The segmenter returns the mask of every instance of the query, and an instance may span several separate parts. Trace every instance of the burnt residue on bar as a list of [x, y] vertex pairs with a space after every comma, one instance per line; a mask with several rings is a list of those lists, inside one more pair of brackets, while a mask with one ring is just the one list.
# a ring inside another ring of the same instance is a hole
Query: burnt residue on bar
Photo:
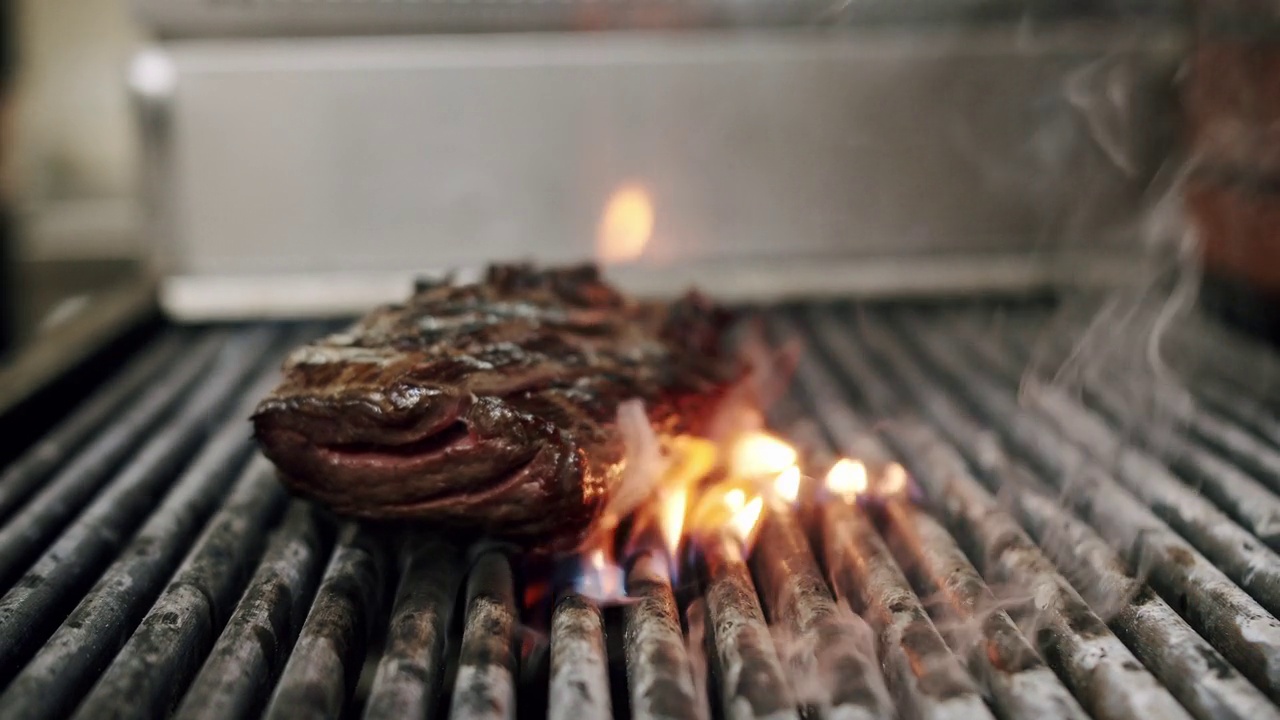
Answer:
[[992, 696], [992, 702], [1008, 716], [1034, 718], [1087, 718], [1082, 708], [1043, 661], [996, 599], [978, 572], [942, 526], [910, 503], [899, 499], [891, 499], [880, 506], [880, 515], [891, 547], [917, 588], [936, 599], [945, 619], [944, 630], [952, 647], [967, 651], [970, 668], [984, 680]]
[[[165, 425], [152, 434], [133, 459], [23, 575], [21, 580], [0, 600], [0, 677], [7, 679], [35, 649], [89, 583], [101, 573], [106, 562], [126, 543], [131, 533], [169, 488], [170, 481], [190, 459], [191, 453], [225, 417], [239, 389], [250, 379], [276, 337], [267, 327], [234, 335], [220, 351], [200, 386]], [[46, 498], [43, 493], [0, 532], [1, 576], [30, 559], [28, 550], [37, 552], [57, 525], [53, 522], [70, 511], [56, 498]]]
[[515, 602], [512, 572], [507, 558], [500, 551], [488, 550], [480, 553], [470, 571], [466, 587], [465, 621], [449, 715], [455, 720], [488, 720], [513, 718], [515, 714], [515, 684], [517, 665], [513, 644], [518, 620]]
[[174, 716], [182, 720], [214, 720], [220, 718], [253, 716], [260, 712], [286, 661], [305, 617], [323, 569], [333, 531], [328, 521], [316, 508], [302, 501], [294, 501], [290, 505], [281, 524], [270, 537], [266, 551], [240, 601]]
[[892, 705], [876, 658], [873, 635], [863, 619], [837, 605], [814, 558], [803, 530], [790, 509], [773, 508], [765, 515], [750, 562], [775, 634], [780, 637], [779, 649], [794, 691], [802, 705], [810, 710], [806, 716], [825, 718], [884, 718], [892, 716]]
[[[277, 373], [270, 369], [249, 386], [224, 425], [196, 455], [114, 563], [103, 574], [68, 617], [0, 697], [0, 717], [10, 713], [47, 716], [66, 714], [75, 698], [83, 696], [96, 674], [123, 644], [191, 542], [203, 522], [226, 493], [251, 452], [251, 441], [242, 425], [249, 408], [278, 381]], [[254, 465], [253, 473], [265, 474], [269, 468], [262, 459]]]
[[1097, 717], [1138, 719], [1188, 717], [1180, 705], [1145, 668], [1059, 573], [1022, 529], [970, 475], [962, 458], [925, 427], [904, 422], [895, 424], [890, 438], [911, 460], [914, 477], [923, 485], [935, 508], [988, 579], [1017, 589], [1017, 594], [1004, 598], [1006, 609], [1019, 626], [1030, 630], [1045, 658], [1068, 683], [1082, 704]]
[[872, 521], [857, 505], [829, 502], [820, 508], [822, 554], [831, 584], [838, 595], [869, 620], [878, 637], [879, 652], [889, 685], [901, 707], [920, 718], [991, 718], [977, 687], [944, 641], [878, 534]]
[[[962, 363], [956, 354], [923, 340], [920, 346], [938, 373], [952, 381], [954, 390], [973, 403], [986, 420], [1026, 457], [1035, 458], [1044, 478], [1056, 484], [1071, 508], [1123, 553], [1132, 567], [1150, 568], [1148, 582], [1242, 672], [1273, 698], [1280, 697], [1280, 622], [1250, 595], [1266, 592], [1265, 578], [1251, 578], [1251, 559], [1271, 552], [1256, 541], [1234, 547], [1221, 541], [1220, 532], [1236, 533], [1239, 527], [1206, 526], [1204, 534], [1192, 535], [1199, 546], [1216, 548], [1215, 564], [1170, 528], [1145, 505], [1116, 484], [1102, 468], [1018, 406], [1011, 391], [998, 387], [976, 370]], [[1185, 513], [1187, 508], [1163, 507], [1169, 513]], [[1232, 582], [1233, 578], [1249, 589], [1247, 593]], [[1178, 528], [1189, 535], [1189, 525]]]
[[435, 706], [444, 675], [445, 646], [463, 571], [461, 555], [454, 545], [436, 536], [410, 532], [398, 538], [396, 551], [400, 577], [391, 614], [385, 648], [377, 668], [363, 715], [366, 720], [426, 717]]
[[605, 629], [601, 610], [594, 602], [576, 593], [569, 593], [560, 598], [554, 610], [551, 623], [550, 667], [550, 686], [547, 713], [548, 720], [583, 720], [588, 717], [609, 720], [612, 716], [608, 660], [605, 642]]
[[247, 440], [242, 433], [226, 433], [215, 439], [165, 500], [118, 559], [99, 580], [0, 697], [0, 715], [49, 717], [66, 714], [126, 639], [197, 530], [202, 519], [230, 483], [242, 457], [248, 454]]
[[[1189, 488], [1157, 459], [1124, 443], [1131, 436], [1155, 446], [1160, 442], [1151, 423], [1132, 424], [1127, 404], [1114, 386], [1101, 391], [1092, 382], [1083, 383], [1085, 394], [1123, 426], [1124, 435], [1113, 431], [1100, 418], [1056, 388], [1042, 385], [1023, 395], [1066, 436], [1114, 469], [1116, 478], [1155, 509], [1165, 522], [1187, 534], [1205, 536], [1216, 533], [1226, 547], [1256, 543], [1251, 534], [1272, 549], [1280, 545], [1280, 499], [1239, 469], [1190, 443], [1181, 442], [1171, 458], [1174, 466], [1198, 486]], [[1018, 382], [1020, 370], [992, 345], [961, 335], [954, 345], [967, 350], [1011, 384]], [[1259, 550], [1251, 562], [1252, 580], [1260, 587], [1280, 588], [1280, 556]], [[1259, 599], [1271, 598], [1273, 590], [1265, 590]], [[1239, 522], [1248, 533], [1231, 521]]]
[[162, 594], [143, 619], [138, 628], [79, 707], [80, 718], [146, 718], [166, 715], [191, 681], [230, 614], [253, 569], [254, 563], [266, 542], [265, 536], [286, 505], [286, 494], [276, 479], [274, 468], [260, 456], [251, 462]]
[[1175, 718], [1186, 714], [1103, 623], [1042, 555], [1013, 519], [1002, 512], [970, 473], [964, 459], [928, 427], [911, 419], [904, 411], [904, 400], [893, 388], [909, 388], [913, 394], [933, 396], [933, 401], [921, 404], [937, 412], [935, 420], [957, 434], [959, 444], [980, 467], [992, 468], [1005, 457], [997, 442], [967, 423], [965, 414], [932, 391], [937, 386], [908, 354], [900, 352], [884, 358], [884, 366], [906, 374], [898, 379], [870, 363], [861, 349], [853, 345], [831, 316], [807, 317], [823, 350], [879, 417], [895, 419], [881, 424], [883, 433], [904, 460], [961, 547], [987, 579], [1035, 590], [1046, 606], [1038, 610], [1024, 598], [1008, 607], [1010, 616], [1021, 626], [1026, 625], [1038, 648], [1086, 708], [1105, 717], [1130, 718], [1154, 717], [1166, 710]]
[[[1267, 459], [1280, 463], [1280, 457], [1257, 447], [1251, 452], [1235, 438], [1245, 435], [1198, 408], [1168, 423], [1134, 423], [1133, 406], [1144, 399], [1132, 397], [1132, 388], [1106, 366], [1095, 368], [1078, 386], [1086, 400], [1128, 437], [1142, 443], [1149, 453], [1158, 453], [1191, 485], [1274, 551], [1280, 547], [1280, 497], [1234, 464], [1249, 457], [1264, 464]], [[1052, 387], [1040, 387], [1035, 395], [1043, 411], [1068, 435], [1100, 457], [1116, 459], [1117, 471], [1132, 478], [1128, 483], [1175, 483], [1179, 481], [1156, 458], [1129, 448], [1120, 448], [1119, 436], [1096, 417]], [[1007, 377], [1018, 377], [1019, 370], [1011, 360], [1028, 352], [1013, 334], [1001, 354], [994, 346], [975, 342], [967, 336], [968, 348]], [[1181, 424], [1236, 447], [1238, 456], [1229, 462], [1211, 452], [1172, 426]], [[1280, 572], [1280, 557], [1274, 557], [1270, 573]], [[1181, 492], [1178, 504], [1187, 504], [1190, 491]], [[1171, 452], [1163, 452], [1172, 438], [1178, 442]], [[1165, 519], [1172, 524], [1180, 521], [1176, 516]], [[1007, 352], [1010, 345], [1020, 352]]]
[[[16, 508], [39, 488], [57, 482], [51, 478], [60, 465], [73, 458], [81, 470], [105, 475], [115, 463], [112, 457], [121, 457], [142, 437], [145, 425], [158, 417], [165, 404], [162, 399], [151, 403], [147, 413], [135, 412], [140, 398], [149, 398], [148, 388], [153, 388], [166, 368], [182, 365], [184, 350], [190, 347], [192, 337], [180, 331], [170, 331], [162, 338], [150, 344], [117, 375], [109, 380], [63, 421], [24, 452], [0, 474], [0, 520], [7, 520]], [[96, 447], [96, 457], [85, 458], [89, 447]], [[85, 482], [85, 473], [67, 473]], [[170, 382], [176, 393], [182, 382]], [[150, 397], [161, 398], [169, 393], [158, 393]]]
[[361, 671], [374, 619], [382, 605], [381, 599], [386, 571], [386, 550], [384, 540], [368, 527], [351, 523], [344, 528], [311, 607], [264, 717], [268, 720], [337, 717], [348, 706]]
[[694, 684], [693, 673], [683, 637], [666, 557], [658, 552], [644, 551], [633, 560], [627, 575], [627, 593], [632, 602], [624, 609], [624, 643], [631, 714], [634, 720], [698, 720], [706, 716], [705, 699], [698, 694]]
[[[1280, 447], [1280, 416], [1256, 399], [1223, 388], [1216, 384], [1200, 382], [1192, 386], [1193, 393], [1205, 404], [1257, 436], [1266, 450], [1273, 453]], [[1236, 454], [1237, 443], [1243, 443], [1244, 452], [1239, 453], [1241, 457], [1249, 458], [1249, 450], [1257, 446], [1260, 441], [1245, 433], [1233, 433], [1228, 441], [1205, 434], [1206, 440], [1232, 455]], [[1273, 460], [1254, 468], [1259, 477], [1274, 491], [1280, 492], [1280, 468]]]
[[1275, 706], [1179, 617], [1176, 612], [1132, 574], [1106, 542], [1083, 523], [1063, 512], [1060, 503], [1026, 487], [1009, 494], [1019, 518], [1063, 572], [1073, 579], [1087, 599], [1099, 604], [1113, 604], [1116, 595], [1129, 599], [1110, 618], [1111, 627], [1153, 673], [1157, 675], [1189, 711], [1202, 720], [1229, 718], [1236, 720], [1280, 720], [1280, 709]]
[[798, 720], [797, 704], [780, 662], [737, 540], [714, 533], [699, 543], [699, 556], [703, 578], [706, 607], [708, 648], [713, 676], [718, 680], [722, 713], [729, 720]]
[[[115, 484], [146, 471], [148, 464], [153, 465], [159, 448], [173, 443], [161, 441], [152, 432], [175, 412], [175, 407], [191, 390], [193, 384], [214, 367], [220, 357], [226, 358], [232, 334], [224, 331], [202, 338], [164, 375], [156, 380], [138, 400], [102, 434], [80, 452], [45, 484], [0, 530], [0, 587], [7, 587], [64, 524], [79, 511], [115, 472]], [[225, 399], [206, 394], [207, 402]], [[133, 457], [124, 462], [132, 451]]]

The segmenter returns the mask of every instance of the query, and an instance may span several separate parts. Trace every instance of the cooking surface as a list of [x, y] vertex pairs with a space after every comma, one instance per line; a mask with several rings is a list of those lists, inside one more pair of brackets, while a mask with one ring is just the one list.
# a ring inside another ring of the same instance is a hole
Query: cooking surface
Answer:
[[1018, 393], [1026, 363], [1054, 366], [1072, 348], [1062, 324], [1055, 342], [1033, 341], [1047, 314], [1040, 307], [929, 309], [810, 305], [762, 311], [774, 340], [799, 334], [807, 349], [789, 395], [774, 408], [772, 423], [806, 450], [811, 474], [822, 475], [838, 455], [901, 460], [919, 500], [814, 508], [767, 518], [748, 563], [709, 552], [667, 584], [666, 564], [644, 555], [630, 568], [629, 591], [640, 603], [602, 610], [571, 593], [542, 618], [526, 602], [542, 575], [489, 549], [459, 549], [429, 534], [347, 524], [285, 494], [251, 444], [245, 414], [272, 383], [280, 352], [321, 328], [281, 324], [169, 330], [0, 476], [0, 672], [0, 716], [146, 717], [175, 708], [180, 717], [544, 717], [698, 717], [704, 706], [724, 717], [827, 717], [872, 718], [889, 710], [926, 717], [1280, 718], [1280, 533], [1280, 418], [1263, 392], [1275, 360], [1223, 333], [1170, 337], [1171, 367], [1193, 378], [1194, 412], [1181, 424], [1146, 409], [1154, 385], [1110, 362], [1084, 383]]

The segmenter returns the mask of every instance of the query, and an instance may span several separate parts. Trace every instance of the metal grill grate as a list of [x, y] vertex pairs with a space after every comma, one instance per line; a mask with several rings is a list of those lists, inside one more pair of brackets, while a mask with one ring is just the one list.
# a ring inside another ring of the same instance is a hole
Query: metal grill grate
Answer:
[[905, 464], [921, 502], [810, 506], [767, 516], [750, 560], [711, 548], [673, 584], [665, 559], [643, 553], [626, 568], [631, 605], [604, 609], [565, 593], [543, 623], [532, 621], [525, 601], [529, 570], [494, 548], [464, 549], [429, 534], [343, 522], [285, 494], [252, 446], [244, 416], [272, 384], [281, 351], [320, 329], [279, 325], [171, 330], [0, 475], [0, 717], [367, 718], [870, 718], [1280, 718], [1280, 416], [1261, 388], [1275, 362], [1267, 353], [1217, 331], [1210, 350], [1173, 337], [1173, 359], [1212, 356], [1213, 364], [1187, 368], [1195, 407], [1180, 423], [1133, 423], [1147, 400], [1113, 363], [1086, 368], [1076, 394], [1049, 386], [1018, 395], [1027, 363], [1068, 357], [1072, 338], [1039, 342], [1044, 308], [1007, 308], [996, 325], [989, 310], [808, 305], [760, 311], [774, 341], [798, 335], [807, 347], [791, 390], [770, 418], [822, 468], [840, 454]]

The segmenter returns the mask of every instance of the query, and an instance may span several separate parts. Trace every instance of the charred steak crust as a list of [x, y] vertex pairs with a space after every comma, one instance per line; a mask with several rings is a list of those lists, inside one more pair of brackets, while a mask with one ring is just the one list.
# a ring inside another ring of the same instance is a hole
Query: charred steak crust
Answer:
[[650, 420], [660, 431], [701, 433], [736, 371], [721, 347], [728, 314], [693, 293], [671, 303], [633, 302], [603, 282], [594, 266], [539, 270], [526, 265], [494, 265], [480, 284], [423, 283], [406, 303], [379, 308], [347, 330], [294, 351], [285, 362], [283, 383], [259, 405], [253, 417], [257, 439], [290, 490], [358, 518], [421, 518], [539, 545], [569, 547], [580, 540], [606, 503], [622, 469], [624, 447], [615, 423], [617, 404], [633, 397], [644, 401]]

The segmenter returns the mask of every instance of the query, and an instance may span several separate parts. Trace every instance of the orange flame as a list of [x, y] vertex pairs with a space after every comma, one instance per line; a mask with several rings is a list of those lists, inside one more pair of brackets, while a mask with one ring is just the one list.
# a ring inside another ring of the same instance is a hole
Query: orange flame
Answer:
[[688, 502], [688, 488], [679, 488], [668, 493], [661, 504], [659, 520], [659, 528], [670, 557], [675, 557], [679, 548]]
[[625, 184], [614, 191], [606, 203], [599, 225], [597, 239], [597, 257], [604, 264], [631, 262], [640, 257], [652, 236], [655, 215], [651, 195], [643, 186], [636, 184]]
[[734, 511], [730, 519], [730, 527], [736, 536], [744, 545], [749, 547], [753, 539], [754, 533], [763, 510], [763, 500], [762, 496], [756, 496], [749, 502], [744, 503], [740, 508]]
[[862, 462], [843, 457], [831, 468], [826, 477], [825, 484], [828, 490], [849, 502], [855, 502], [860, 494], [866, 492], [868, 485], [868, 476], [866, 468]]
[[782, 500], [787, 503], [795, 503], [799, 496], [802, 476], [798, 466], [792, 465], [782, 472], [775, 478], [773, 486], [774, 493]]
[[896, 461], [886, 466], [882, 472], [880, 484], [880, 494], [887, 496], [898, 495], [906, 491], [908, 484], [908, 474], [905, 468]]
[[729, 470], [731, 475], [742, 478], [756, 478], [764, 476], [774, 476], [787, 470], [797, 462], [797, 452], [790, 444], [766, 432], [754, 431], [745, 434], [732, 445], [729, 460]]

